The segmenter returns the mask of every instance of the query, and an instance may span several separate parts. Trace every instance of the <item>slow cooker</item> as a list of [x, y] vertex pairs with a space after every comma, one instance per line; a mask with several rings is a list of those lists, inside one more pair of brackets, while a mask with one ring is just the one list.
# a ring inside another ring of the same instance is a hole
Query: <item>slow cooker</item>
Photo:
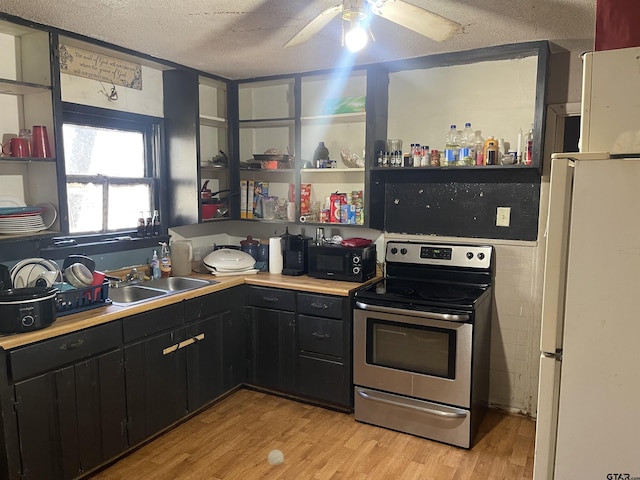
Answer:
[[57, 288], [53, 287], [30, 287], [4, 290], [0, 291], [0, 333], [22, 333], [44, 328], [52, 324], [57, 318], [56, 302]]

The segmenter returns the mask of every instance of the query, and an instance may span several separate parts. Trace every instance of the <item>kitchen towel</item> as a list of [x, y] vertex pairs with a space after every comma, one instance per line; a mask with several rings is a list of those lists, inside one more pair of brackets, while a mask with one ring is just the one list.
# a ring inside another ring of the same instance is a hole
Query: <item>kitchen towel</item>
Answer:
[[281, 274], [283, 267], [283, 260], [281, 244], [281, 237], [271, 237], [269, 240], [269, 273], [274, 274]]

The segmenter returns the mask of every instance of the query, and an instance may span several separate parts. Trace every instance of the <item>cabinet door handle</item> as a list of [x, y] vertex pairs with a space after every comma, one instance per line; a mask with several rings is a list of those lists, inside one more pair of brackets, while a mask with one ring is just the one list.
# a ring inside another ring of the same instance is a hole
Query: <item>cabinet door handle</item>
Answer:
[[72, 350], [79, 347], [84, 343], [84, 339], [80, 339], [75, 342], [73, 342], [68, 344], [64, 344], [59, 348], [62, 350]]
[[329, 306], [327, 304], [316, 302], [314, 302], [310, 304], [313, 308], [320, 309], [327, 309]]
[[176, 345], [172, 345], [162, 350], [163, 355], [167, 355], [172, 353], [178, 350], [179, 346], [179, 344], [174, 344]]
[[313, 331], [312, 336], [321, 340], [322, 340], [330, 338], [330, 335], [326, 333], [318, 332], [314, 332]]
[[204, 339], [206, 334], [202, 333], [183, 341], [178, 344], [178, 348], [180, 349], [193, 344]]
[[276, 297], [262, 297], [262, 298], [265, 302], [274, 303], [278, 301], [278, 298]]

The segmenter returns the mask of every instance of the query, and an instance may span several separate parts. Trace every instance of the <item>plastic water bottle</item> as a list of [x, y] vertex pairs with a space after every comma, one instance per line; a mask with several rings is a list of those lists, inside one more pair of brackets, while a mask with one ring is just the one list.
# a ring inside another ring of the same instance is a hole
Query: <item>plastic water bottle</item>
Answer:
[[448, 166], [453, 166], [457, 165], [458, 161], [459, 149], [459, 136], [456, 125], [452, 124], [450, 128], [445, 137], [445, 151], [444, 151], [446, 162]]
[[474, 165], [475, 161], [474, 157], [475, 147], [475, 134], [471, 127], [471, 123], [465, 123], [465, 127], [460, 136], [460, 143], [458, 165], [465, 166], [470, 165]]
[[475, 145], [475, 165], [481, 166], [485, 164], [484, 153], [484, 139], [481, 134], [481, 130], [475, 130], [475, 140], [474, 138]]

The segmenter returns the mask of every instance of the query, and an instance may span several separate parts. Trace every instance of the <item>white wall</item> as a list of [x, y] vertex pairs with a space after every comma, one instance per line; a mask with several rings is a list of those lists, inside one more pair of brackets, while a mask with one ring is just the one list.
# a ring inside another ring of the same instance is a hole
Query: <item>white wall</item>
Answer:
[[110, 93], [112, 85], [107, 83], [72, 75], [61, 73], [61, 79], [62, 101], [98, 107], [159, 117], [163, 117], [163, 94], [162, 71], [142, 66], [142, 74], [143, 90], [138, 90], [117, 85], [118, 100], [111, 102], [103, 92]]

